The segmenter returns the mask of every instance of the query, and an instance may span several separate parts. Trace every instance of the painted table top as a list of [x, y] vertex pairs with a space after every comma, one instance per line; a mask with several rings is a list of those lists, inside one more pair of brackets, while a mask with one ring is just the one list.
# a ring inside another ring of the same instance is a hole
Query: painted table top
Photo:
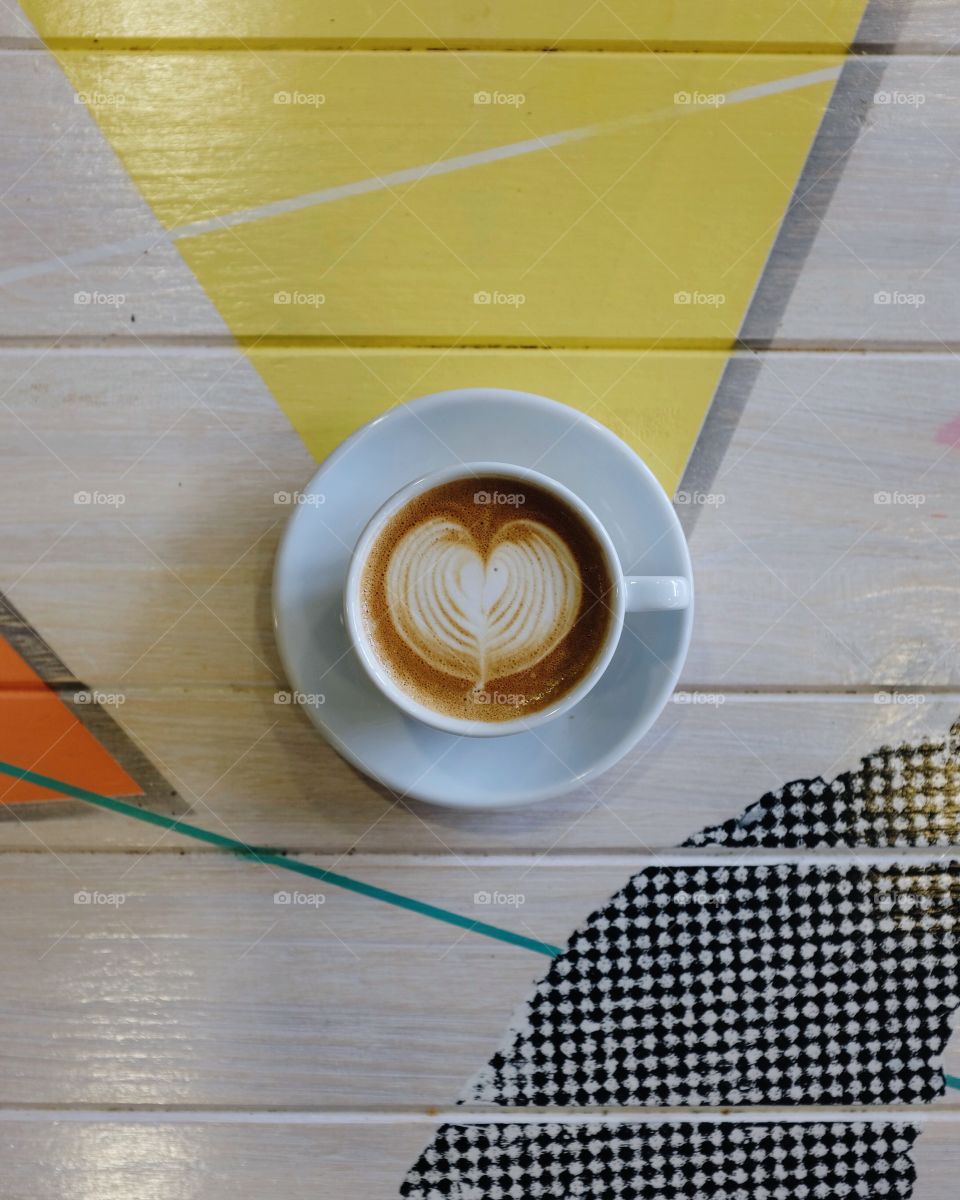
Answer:
[[[576, 927], [638, 872], [779, 866], [939, 880], [960, 837], [955, 721], [960, 717], [960, 586], [957, 229], [960, 150], [956, 10], [940, 1], [817, 0], [781, 12], [752, 4], [343, 4], [26, 3], [0, 8], [0, 521], [0, 893], [4, 901], [0, 1093], [5, 1197], [119, 1196], [392, 1197]], [[678, 692], [650, 735], [609, 775], [548, 805], [487, 816], [429, 809], [388, 793], [341, 762], [290, 699], [273, 641], [268, 581], [290, 499], [341, 437], [390, 406], [429, 392], [478, 384], [541, 392], [591, 414], [636, 447], [674, 498], [691, 545], [699, 596], [694, 641]], [[950, 1087], [917, 1105], [763, 1101], [746, 1117], [631, 1096], [616, 1115], [647, 1138], [657, 1122], [910, 1125], [917, 1200], [947, 1200], [958, 1164], [960, 1091]], [[736, 840], [724, 849], [695, 836], [749, 811], [788, 781], [864, 778], [876, 800], [841, 825]], [[944, 1053], [945, 1074], [960, 1086], [960, 1041]], [[565, 1130], [584, 1115], [562, 1100], [551, 1117]]]

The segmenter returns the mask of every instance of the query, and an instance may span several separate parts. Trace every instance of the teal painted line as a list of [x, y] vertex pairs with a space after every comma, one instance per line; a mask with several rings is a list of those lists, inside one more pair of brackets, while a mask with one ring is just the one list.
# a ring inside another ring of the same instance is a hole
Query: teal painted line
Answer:
[[960, 1078], [945, 1074], [944, 1078], [947, 1086], [956, 1089], [960, 1090]]
[[445, 923], [550, 957], [562, 954], [561, 948], [505, 929], [469, 918], [452, 911], [285, 856], [284, 852], [251, 846], [238, 840], [136, 806], [5, 762], [0, 761], [0, 773], [31, 782], [62, 794], [208, 844], [246, 858], [320, 881]]

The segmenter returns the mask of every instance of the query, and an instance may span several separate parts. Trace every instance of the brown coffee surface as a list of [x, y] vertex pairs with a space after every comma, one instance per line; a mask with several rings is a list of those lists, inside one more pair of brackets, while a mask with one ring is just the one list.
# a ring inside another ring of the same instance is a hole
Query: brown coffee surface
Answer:
[[387, 674], [402, 691], [437, 713], [463, 719], [503, 722], [532, 714], [560, 700], [589, 672], [606, 640], [612, 614], [609, 605], [612, 585], [601, 545], [575, 510], [543, 489], [504, 475], [462, 478], [438, 486], [409, 502], [384, 526], [369, 553], [359, 581], [362, 617], [369, 641]]

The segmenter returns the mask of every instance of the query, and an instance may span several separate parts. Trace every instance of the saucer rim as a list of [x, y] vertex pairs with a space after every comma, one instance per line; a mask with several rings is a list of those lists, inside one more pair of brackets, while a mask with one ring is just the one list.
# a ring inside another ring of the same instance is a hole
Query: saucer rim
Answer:
[[[651, 708], [651, 715], [637, 723], [601, 756], [592, 759], [587, 769], [572, 775], [567, 781], [510, 793], [499, 788], [496, 795], [487, 792], [471, 800], [450, 797], [420, 786], [419, 780], [407, 789], [399, 779], [389, 779], [369, 766], [323, 720], [318, 709], [307, 707], [306, 716], [337, 753], [356, 769], [396, 796], [450, 809], [477, 812], [516, 808], [558, 798], [585, 785], [612, 768], [646, 735], [662, 714], [679, 679], [689, 651], [694, 619], [695, 587], [689, 547], [670, 497], [645, 461], [611, 429], [578, 409], [540, 394], [504, 388], [471, 387], [434, 392], [390, 407], [351, 433], [320, 463], [301, 494], [307, 495], [321, 490], [318, 485], [324, 475], [352, 451], [377, 427], [395, 418], [399, 410], [409, 410], [416, 416], [455, 403], [484, 400], [509, 405], [522, 405], [573, 417], [573, 425], [587, 425], [613, 452], [629, 458], [631, 467], [643, 475], [673, 530], [684, 566], [682, 572], [690, 588], [690, 605], [676, 615], [681, 621], [674, 657], [677, 664], [664, 681]], [[306, 519], [306, 504], [292, 511], [277, 545], [271, 584], [271, 606], [276, 647], [288, 681], [296, 687], [298, 672], [293, 669], [294, 653], [286, 647], [280, 608], [284, 562], [300, 519]], [[590, 704], [590, 692], [569, 712], [558, 716], [557, 721]], [[468, 735], [430, 730], [439, 738], [460, 740]], [[503, 735], [504, 740], [537, 735], [530, 730]], [[491, 737], [482, 740], [494, 755], [499, 738]], [[406, 721], [414, 719], [401, 713]]]

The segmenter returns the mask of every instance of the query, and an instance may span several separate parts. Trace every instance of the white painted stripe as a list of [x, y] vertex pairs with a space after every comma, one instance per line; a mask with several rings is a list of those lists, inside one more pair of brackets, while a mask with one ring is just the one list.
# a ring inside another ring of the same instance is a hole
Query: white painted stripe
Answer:
[[597, 124], [564, 130], [521, 141], [398, 170], [216, 217], [182, 225], [114, 243], [107, 243], [60, 257], [9, 269], [0, 273], [0, 285], [7, 284], [124, 255], [137, 255], [163, 242], [192, 237], [414, 182], [531, 154], [562, 145], [673, 117], [685, 117], [819, 84], [836, 80], [842, 69], [840, 65], [753, 85], [723, 94], [723, 103], [678, 104]]
[[53, 1123], [173, 1125], [425, 1125], [434, 1126], [444, 1124], [521, 1125], [559, 1124], [572, 1127], [594, 1122], [653, 1126], [679, 1122], [687, 1124], [823, 1124], [830, 1123], [885, 1124], [892, 1122], [914, 1124], [960, 1122], [960, 1111], [950, 1106], [792, 1107], [775, 1107], [695, 1109], [689, 1108], [607, 1108], [547, 1109], [465, 1106], [445, 1109], [343, 1110], [124, 1109], [0, 1108], [0, 1123]]
[[746, 87], [728, 94], [727, 103], [737, 103], [793, 90], [797, 88], [838, 79], [842, 66], [836, 66], [818, 70], [797, 76], [791, 76]]

